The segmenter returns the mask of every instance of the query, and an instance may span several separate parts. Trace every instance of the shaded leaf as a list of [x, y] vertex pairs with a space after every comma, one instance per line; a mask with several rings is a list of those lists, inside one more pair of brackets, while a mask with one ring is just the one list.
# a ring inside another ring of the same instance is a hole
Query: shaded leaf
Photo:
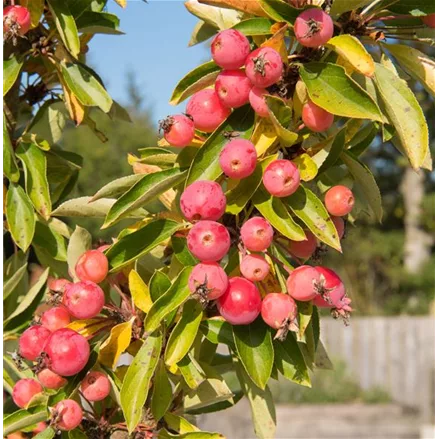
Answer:
[[172, 284], [167, 275], [159, 271], [155, 271], [150, 280], [149, 285], [149, 289], [151, 297], [154, 302], [166, 292], [170, 288]]
[[290, 26], [294, 26], [295, 21], [296, 17], [300, 14], [301, 10], [295, 8], [289, 4], [281, 0], [259, 0], [260, 5], [264, 11], [268, 16], [276, 21], [281, 22], [287, 22]]
[[178, 363], [178, 367], [186, 384], [192, 389], [196, 389], [206, 378], [206, 376], [203, 370], [191, 353], [189, 353]]
[[188, 46], [190, 47], [205, 41], [215, 35], [217, 31], [215, 27], [210, 24], [202, 20], [198, 21], [193, 30], [191, 36]]
[[[76, 276], [75, 267], [77, 262], [81, 255], [91, 248], [92, 244], [92, 237], [88, 231], [80, 226], [76, 226], [75, 230], [70, 238], [69, 243], [67, 249], [67, 260], [69, 268], [69, 272], [75, 277]], [[80, 280], [77, 277], [76, 280]]]
[[76, 23], [79, 31], [85, 33], [89, 33], [94, 34], [98, 33], [105, 34], [110, 34], [119, 35], [124, 33], [119, 30], [119, 24], [120, 20], [116, 15], [104, 12], [86, 11], [76, 20]]
[[124, 193], [134, 186], [138, 181], [144, 178], [144, 176], [140, 174], [135, 174], [117, 179], [112, 181], [97, 191], [95, 195], [91, 197], [90, 202], [98, 200], [102, 198], [114, 198]]
[[184, 418], [169, 412], [165, 414], [164, 419], [167, 425], [173, 430], [178, 432], [182, 434], [190, 432], [199, 431], [199, 429]]
[[183, 266], [194, 266], [198, 264], [198, 260], [191, 254], [187, 246], [187, 239], [183, 237], [179, 237], [174, 235], [171, 239], [172, 246], [175, 256], [178, 260]]
[[23, 60], [18, 60], [15, 54], [8, 59], [3, 61], [3, 96], [5, 96], [13, 86], [17, 79], [23, 64]]
[[47, 254], [54, 259], [58, 261], [67, 262], [67, 250], [66, 243], [64, 237], [50, 227], [50, 225], [45, 224], [41, 221], [37, 221], [36, 226], [35, 233], [33, 241], [33, 245], [45, 250]]
[[284, 145], [290, 146], [298, 142], [299, 136], [298, 134], [288, 129], [292, 121], [292, 109], [280, 98], [273, 96], [268, 96], [268, 94], [265, 98], [269, 111], [269, 115], [270, 119], [273, 124], [277, 134], [281, 140]]
[[154, 386], [152, 396], [151, 404], [151, 408], [154, 418], [158, 421], [164, 416], [168, 409], [172, 401], [173, 393], [172, 388], [164, 362], [160, 359], [154, 378]]
[[3, 113], [3, 172], [8, 179], [12, 182], [17, 183], [20, 177], [20, 173], [17, 164], [13, 147], [10, 138], [7, 127], [6, 119]]
[[336, 134], [336, 135], [331, 137], [325, 142], [325, 146], [313, 157], [319, 168], [319, 174], [321, 174], [336, 164], [345, 146], [345, 127]]
[[19, 268], [14, 272], [12, 276], [3, 283], [3, 300], [5, 300], [14, 290], [23, 278], [25, 273], [27, 272], [27, 267], [28, 265], [26, 261], [20, 268]]
[[216, 317], [203, 320], [200, 325], [200, 329], [207, 339], [211, 342], [215, 344], [222, 343], [232, 347], [235, 345], [232, 325], [224, 320], [223, 318], [217, 318]]

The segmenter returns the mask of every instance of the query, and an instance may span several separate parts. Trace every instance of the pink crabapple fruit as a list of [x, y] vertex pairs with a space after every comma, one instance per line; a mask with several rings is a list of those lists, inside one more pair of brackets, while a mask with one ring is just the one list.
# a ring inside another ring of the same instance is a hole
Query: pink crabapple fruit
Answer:
[[63, 431], [69, 431], [74, 429], [79, 426], [81, 422], [83, 417], [83, 413], [82, 409], [79, 404], [75, 401], [70, 399], [59, 401], [52, 410], [55, 420], [55, 424], [57, 428]]
[[255, 254], [246, 254], [242, 259], [240, 263], [240, 270], [242, 275], [248, 280], [254, 282], [260, 281], [264, 280], [270, 271], [270, 266], [263, 256]]
[[334, 31], [333, 19], [320, 8], [310, 8], [300, 13], [296, 19], [294, 25], [294, 32], [297, 40], [302, 46], [314, 48], [324, 45], [332, 38]]
[[86, 338], [75, 331], [68, 328], [64, 328], [53, 332], [47, 341], [44, 351], [48, 368], [53, 372], [62, 376], [71, 376], [76, 374], [84, 368], [89, 358], [90, 352], [90, 348]]
[[215, 91], [211, 89], [204, 89], [194, 94], [189, 101], [186, 108], [186, 113], [192, 117], [196, 129], [209, 133], [214, 131], [230, 114], [231, 110], [223, 105]]
[[282, 159], [280, 160], [275, 160], [268, 165], [263, 174], [263, 184], [267, 191], [272, 195], [276, 197], [286, 197], [294, 193], [298, 188], [300, 184], [300, 174], [296, 165], [292, 161]]
[[338, 217], [344, 216], [350, 213], [354, 206], [355, 202], [355, 198], [351, 190], [345, 186], [341, 185], [337, 185], [332, 187], [326, 192], [324, 200], [327, 211], [332, 215]]
[[35, 428], [32, 431], [33, 434], [36, 435], [47, 429], [47, 425], [46, 422], [42, 421], [38, 423], [37, 423]]
[[337, 231], [338, 236], [340, 240], [344, 237], [345, 231], [345, 223], [343, 219], [343, 218], [335, 216], [331, 216], [331, 220], [332, 220]]
[[189, 278], [189, 289], [195, 296], [199, 296], [201, 300], [213, 300], [219, 298], [226, 290], [228, 286], [228, 278], [223, 268], [216, 262], [204, 262], [196, 265], [193, 269]]
[[216, 221], [224, 214], [226, 207], [226, 198], [220, 185], [217, 182], [198, 180], [186, 187], [180, 199], [180, 208], [186, 219], [190, 221], [199, 220], [207, 220]]
[[257, 153], [254, 145], [249, 140], [241, 139], [234, 139], [227, 143], [221, 152], [219, 158], [220, 166], [225, 175], [234, 179], [242, 179], [251, 175], [255, 170], [257, 163]]
[[245, 62], [245, 73], [252, 83], [254, 85], [260, 88], [266, 88], [276, 83], [281, 79], [283, 72], [283, 63], [280, 54], [274, 49], [270, 47], [260, 47], [249, 54]]
[[270, 246], [273, 239], [274, 232], [272, 227], [270, 223], [261, 217], [256, 216], [246, 221], [242, 226], [240, 231], [240, 235], [244, 245], [248, 250], [257, 252], [261, 252], [266, 250]]
[[320, 273], [313, 267], [307, 265], [303, 265], [294, 269], [287, 279], [287, 286], [288, 294], [294, 299], [300, 301], [309, 301], [314, 299], [318, 293], [318, 285], [321, 279]]
[[297, 306], [293, 298], [287, 294], [279, 293], [268, 293], [262, 301], [261, 312], [262, 318], [267, 325], [277, 330], [278, 330], [274, 338], [283, 341], [286, 337], [289, 331], [298, 331], [295, 321], [297, 314]]
[[50, 369], [46, 368], [37, 373], [37, 377], [42, 386], [48, 389], [52, 389], [56, 390], [62, 387], [67, 384], [67, 380], [61, 376], [53, 372]]
[[92, 402], [104, 400], [110, 393], [111, 389], [111, 385], [107, 375], [101, 372], [97, 371], [90, 371], [82, 381], [80, 387], [82, 393], [87, 400]]
[[109, 244], [105, 244], [100, 246], [95, 250], [102, 252], [103, 253], [111, 247], [111, 245]]
[[269, 94], [266, 89], [253, 86], [249, 94], [249, 101], [251, 106], [257, 115], [261, 117], [265, 118], [269, 117], [269, 109], [264, 97], [264, 96]]
[[89, 250], [80, 256], [77, 262], [75, 267], [75, 271], [78, 277], [82, 281], [90, 281], [95, 283], [99, 283], [103, 281], [106, 277], [108, 273], [108, 260], [104, 253], [98, 250]]
[[167, 116], [165, 119], [160, 121], [160, 127], [163, 131], [165, 140], [172, 146], [179, 148], [187, 146], [192, 140], [194, 136], [195, 132], [195, 126], [193, 120], [189, 117], [185, 115], [181, 114], [179, 115]]
[[105, 303], [105, 296], [103, 291], [96, 283], [89, 281], [85, 281], [79, 282], [67, 286], [63, 300], [64, 307], [65, 306], [70, 314], [77, 319], [88, 319], [94, 317], [100, 313]]
[[289, 249], [292, 254], [298, 258], [306, 260], [310, 258], [314, 253], [317, 247], [317, 240], [315, 236], [309, 231], [305, 231], [306, 239], [302, 241], [290, 241], [289, 245]]
[[307, 128], [314, 132], [321, 132], [325, 131], [331, 127], [334, 121], [334, 115], [328, 112], [322, 108], [313, 103], [312, 101], [308, 101], [303, 107], [302, 112], [302, 118], [303, 122]]
[[44, 312], [41, 317], [41, 325], [46, 328], [53, 332], [59, 329], [66, 327], [70, 322], [70, 315], [68, 311], [65, 307], [61, 306], [57, 306], [50, 309]]
[[238, 69], [244, 65], [246, 59], [250, 52], [250, 44], [246, 37], [239, 31], [232, 29], [228, 29], [218, 33], [212, 41], [211, 46], [211, 52], [213, 60], [216, 64], [224, 69]]
[[17, 381], [13, 388], [12, 393], [12, 398], [14, 402], [17, 406], [21, 408], [25, 408], [29, 403], [34, 396], [38, 394], [43, 392], [43, 388], [36, 380], [29, 378], [24, 378]]
[[249, 94], [252, 87], [252, 83], [247, 77], [244, 71], [240, 70], [225, 70], [219, 74], [215, 82], [215, 90], [219, 98], [223, 105], [229, 108], [237, 108], [249, 103]]
[[30, 28], [31, 24], [31, 16], [29, 10], [25, 7], [17, 5], [13, 5], [3, 8], [3, 33], [13, 32], [21, 36], [23, 36], [27, 33]]
[[48, 288], [52, 291], [56, 293], [64, 293], [66, 286], [72, 283], [72, 282], [66, 279], [62, 278], [54, 279], [53, 277], [48, 283]]
[[34, 325], [29, 328], [23, 332], [19, 339], [19, 352], [22, 357], [30, 361], [35, 361], [40, 354], [43, 350], [47, 341], [51, 334], [51, 331], [45, 327], [40, 325]]
[[261, 305], [261, 299], [259, 291], [253, 283], [248, 280], [241, 277], [232, 277], [229, 281], [229, 285], [225, 293], [217, 300], [217, 306], [220, 313], [225, 320], [233, 325], [247, 325], [254, 321], [260, 313]]
[[202, 262], [212, 262], [221, 260], [227, 253], [230, 247], [230, 236], [227, 228], [223, 225], [217, 222], [204, 220], [197, 223], [190, 230], [187, 237], [187, 244], [191, 253]]

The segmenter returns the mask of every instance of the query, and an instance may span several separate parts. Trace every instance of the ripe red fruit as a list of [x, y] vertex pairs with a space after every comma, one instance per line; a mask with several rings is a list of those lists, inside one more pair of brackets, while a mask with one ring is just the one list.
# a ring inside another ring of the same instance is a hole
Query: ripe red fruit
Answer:
[[228, 279], [227, 275], [221, 266], [215, 262], [205, 262], [196, 265], [193, 269], [189, 278], [189, 288], [192, 293], [198, 296], [202, 299], [213, 300], [221, 296], [226, 290], [228, 286]]
[[48, 288], [52, 291], [59, 293], [64, 293], [66, 286], [72, 283], [69, 280], [61, 278], [57, 279], [52, 278], [48, 283]]
[[242, 106], [249, 102], [249, 94], [252, 87], [252, 83], [247, 77], [244, 71], [240, 70], [225, 70], [219, 74], [215, 82], [215, 90], [219, 98], [223, 105], [229, 108], [237, 108]]
[[296, 38], [301, 45], [307, 47], [318, 47], [327, 43], [334, 33], [334, 26], [331, 17], [319, 8], [312, 8], [304, 11], [297, 16], [294, 26], [294, 30]]
[[211, 51], [212, 57], [215, 63], [225, 69], [238, 69], [243, 65], [250, 51], [250, 45], [246, 37], [239, 31], [232, 29], [228, 29], [218, 33], [212, 41], [211, 46]]
[[47, 426], [46, 422], [42, 421], [38, 423], [37, 423], [35, 428], [32, 431], [33, 434], [36, 435], [39, 433], [40, 433], [46, 429], [47, 427]]
[[305, 231], [306, 239], [302, 241], [290, 241], [289, 248], [290, 252], [295, 256], [301, 259], [309, 259], [314, 253], [317, 247], [317, 240], [315, 236], [309, 231]]
[[258, 290], [254, 284], [248, 280], [241, 277], [234, 277], [229, 280], [229, 286], [225, 293], [218, 299], [217, 304], [218, 310], [225, 320], [234, 325], [242, 325], [249, 324], [255, 320], [260, 313], [261, 305], [261, 298]]
[[68, 328], [64, 328], [53, 332], [47, 341], [44, 351], [47, 357], [47, 367], [53, 372], [62, 376], [71, 376], [76, 374], [82, 370], [87, 363], [90, 353], [90, 348], [86, 338], [75, 331]]
[[321, 132], [325, 131], [331, 127], [334, 121], [334, 115], [328, 112], [315, 104], [311, 101], [309, 101], [303, 106], [302, 115], [302, 119], [306, 127], [315, 132]]
[[431, 28], [435, 28], [435, 13], [424, 16], [421, 17], [421, 18], [424, 24]]
[[267, 103], [265, 102], [264, 95], [268, 95], [270, 93], [266, 89], [253, 86], [249, 94], [249, 101], [251, 106], [258, 116], [265, 118], [269, 116], [269, 111]]
[[66, 399], [57, 403], [54, 408], [54, 418], [57, 419], [56, 426], [59, 430], [68, 431], [75, 429], [81, 423], [83, 415], [83, 411], [79, 404], [75, 401], [70, 399]]
[[226, 207], [226, 198], [220, 185], [213, 181], [195, 181], [195, 182], [186, 187], [180, 199], [180, 207], [183, 214], [188, 221], [201, 220], [207, 220], [216, 221], [224, 214]]
[[108, 273], [108, 260], [104, 253], [98, 250], [89, 250], [82, 254], [78, 260], [75, 267], [75, 271], [78, 277], [82, 281], [90, 281], [95, 283], [99, 283], [103, 281], [106, 277]]
[[344, 220], [340, 217], [335, 216], [331, 216], [331, 220], [332, 220], [335, 226], [338, 235], [340, 240], [344, 237], [345, 229], [345, 224]]
[[349, 214], [353, 208], [355, 203], [355, 198], [351, 190], [345, 186], [341, 185], [338, 185], [331, 188], [326, 192], [325, 197], [325, 205], [327, 210], [331, 215], [340, 217]]
[[46, 343], [51, 334], [51, 331], [45, 327], [38, 325], [34, 325], [29, 328], [23, 332], [19, 339], [19, 351], [20, 355], [26, 359], [34, 362], [43, 350]]
[[231, 110], [222, 104], [215, 90], [209, 89], [205, 89], [194, 94], [189, 101], [186, 108], [186, 113], [190, 115], [193, 119], [196, 129], [209, 133], [214, 131], [230, 114]]
[[97, 250], [103, 253], [109, 248], [110, 248], [111, 245], [109, 244], [105, 244], [100, 246], [95, 250]]
[[48, 389], [58, 389], [62, 387], [67, 384], [67, 380], [59, 375], [53, 372], [49, 368], [45, 368], [37, 374], [37, 377], [42, 386]]
[[189, 232], [187, 238], [187, 244], [191, 253], [202, 262], [211, 262], [218, 261], [226, 255], [230, 247], [230, 236], [226, 227], [219, 223], [212, 221], [200, 221], [196, 224], [195, 224]]
[[287, 280], [287, 289], [290, 296], [299, 301], [308, 301], [314, 299], [318, 293], [318, 285], [322, 275], [313, 267], [304, 265], [295, 269], [290, 275]]
[[16, 5], [12, 5], [3, 9], [3, 32], [5, 33], [9, 31], [13, 32], [22, 36], [26, 34], [30, 28], [31, 22], [31, 18], [29, 10], [25, 7]]
[[43, 392], [43, 388], [36, 380], [28, 378], [18, 380], [13, 388], [12, 394], [12, 398], [15, 404], [20, 408], [24, 408], [28, 405], [31, 400], [35, 395]]
[[266, 324], [278, 331], [275, 337], [281, 340], [285, 339], [289, 331], [296, 331], [297, 327], [294, 322], [297, 316], [297, 306], [293, 298], [291, 298], [288, 294], [276, 293], [270, 293], [263, 299], [261, 309], [261, 315]]
[[163, 131], [165, 140], [172, 146], [181, 148], [187, 146], [192, 140], [194, 136], [195, 132], [195, 126], [193, 120], [185, 115], [176, 115], [172, 116], [168, 116], [163, 120], [160, 121], [160, 127]]
[[241, 139], [233, 139], [221, 151], [219, 160], [221, 169], [228, 177], [236, 179], [242, 179], [251, 175], [255, 170], [257, 162], [257, 153], [254, 145], [249, 140]]
[[240, 270], [242, 275], [247, 279], [253, 282], [262, 281], [269, 274], [270, 270], [270, 266], [263, 256], [255, 254], [247, 254], [242, 258], [240, 265]]
[[268, 165], [263, 174], [263, 182], [264, 186], [270, 194], [276, 197], [285, 197], [294, 193], [300, 185], [300, 174], [296, 165], [292, 162], [288, 160], [275, 160]]
[[95, 401], [100, 401], [106, 398], [109, 394], [111, 389], [111, 385], [107, 375], [101, 372], [97, 371], [90, 371], [86, 376], [81, 383], [81, 391], [87, 400], [94, 402]]
[[63, 303], [71, 315], [77, 319], [88, 319], [94, 317], [100, 313], [105, 303], [105, 296], [103, 291], [95, 282], [86, 281], [70, 284], [66, 289], [63, 300]]
[[59, 329], [66, 327], [70, 322], [70, 317], [69, 313], [66, 308], [62, 306], [58, 306], [50, 309], [42, 314], [41, 321], [41, 325], [46, 328], [53, 332]]
[[260, 88], [266, 88], [276, 83], [281, 79], [283, 71], [283, 65], [281, 56], [275, 49], [268, 47], [260, 47], [249, 54], [245, 62], [245, 71], [247, 76], [254, 85]]
[[253, 217], [245, 222], [241, 228], [240, 232], [241, 238], [245, 246], [248, 250], [258, 252], [265, 251], [271, 244], [273, 238], [274, 232], [272, 227], [268, 221], [261, 217]]

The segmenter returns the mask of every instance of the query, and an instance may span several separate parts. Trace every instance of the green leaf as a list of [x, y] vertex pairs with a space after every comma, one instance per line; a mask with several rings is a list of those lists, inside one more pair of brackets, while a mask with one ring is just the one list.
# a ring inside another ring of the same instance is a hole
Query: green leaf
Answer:
[[233, 329], [232, 325], [221, 318], [217, 318], [213, 317], [202, 321], [200, 325], [200, 329], [209, 341], [215, 344], [223, 343], [231, 347], [235, 345], [233, 333]]
[[64, 262], [67, 261], [67, 250], [65, 241], [64, 237], [48, 225], [40, 221], [37, 221], [33, 243], [33, 245], [45, 249], [48, 254], [55, 260]]
[[26, 410], [22, 409], [15, 412], [5, 417], [3, 421], [3, 435], [8, 435], [14, 432], [25, 429], [25, 428], [36, 424], [42, 421], [46, 421], [48, 418], [47, 410], [43, 407], [33, 410]]
[[40, 276], [37, 281], [29, 290], [18, 305], [14, 311], [8, 318], [4, 320], [5, 325], [13, 319], [25, 312], [30, 307], [36, 308], [36, 300], [39, 296], [39, 294], [42, 290], [47, 280], [49, 272], [49, 268], [46, 269]]
[[246, 371], [255, 384], [262, 389], [264, 389], [270, 377], [273, 365], [274, 357], [273, 347], [270, 330], [260, 317], [248, 325], [241, 325], [233, 326], [233, 331], [235, 343], [239, 357]]
[[23, 60], [18, 60], [14, 54], [8, 59], [3, 61], [3, 97], [7, 94], [17, 80], [19, 73], [23, 64]]
[[144, 325], [145, 331], [149, 332], [154, 330], [159, 327], [160, 324], [166, 316], [177, 308], [190, 296], [190, 292], [188, 284], [189, 277], [193, 267], [185, 267], [180, 273], [166, 293], [156, 300], [145, 319]]
[[196, 337], [201, 320], [203, 316], [203, 310], [199, 301], [193, 299], [187, 301], [184, 305], [180, 319], [174, 328], [167, 343], [164, 358], [165, 362], [168, 367], [172, 366], [179, 362], [189, 351]]
[[[55, 437], [56, 433], [56, 431], [51, 427], [47, 427], [46, 429], [34, 436], [33, 437], [37, 439], [51, 439]], [[69, 430], [69, 439], [73, 438], [77, 439], [75, 437], [70, 435], [71, 432]]]
[[71, 439], [87, 439], [87, 435], [78, 428], [73, 429], [75, 430], [70, 430], [68, 433], [68, 438]]
[[169, 412], [165, 414], [164, 419], [168, 427], [169, 427], [173, 430], [183, 434], [185, 433], [199, 431], [199, 430], [196, 426], [192, 424], [183, 417], [174, 414]]
[[166, 292], [170, 288], [172, 284], [167, 275], [159, 271], [155, 271], [150, 280], [149, 285], [149, 289], [151, 297], [154, 302]]
[[243, 390], [250, 404], [255, 434], [260, 439], [274, 439], [276, 428], [276, 410], [271, 392], [268, 386], [263, 390], [254, 384], [245, 371], [238, 363], [237, 368], [237, 375]]
[[331, 113], [340, 116], [354, 118], [382, 121], [382, 116], [377, 105], [368, 93], [347, 75], [343, 67], [328, 63], [311, 62], [300, 66], [300, 75], [306, 86], [310, 99], [317, 105]]
[[68, 244], [67, 253], [67, 260], [70, 272], [75, 276], [75, 267], [77, 262], [81, 255], [91, 248], [92, 244], [92, 237], [88, 231], [80, 226], [76, 226], [75, 230], [71, 236]]
[[21, 6], [23, 6], [27, 7], [30, 13], [31, 17], [31, 26], [32, 28], [37, 27], [38, 24], [43, 13], [45, 4], [44, 5], [44, 0], [24, 0], [20, 2]]
[[382, 202], [379, 188], [373, 175], [366, 165], [360, 162], [351, 152], [347, 151], [342, 153], [341, 158], [349, 170], [365, 197], [377, 220], [381, 223], [383, 215]]
[[6, 215], [8, 223], [8, 228], [15, 243], [25, 252], [30, 245], [33, 238], [35, 230], [35, 216], [32, 204], [29, 198], [21, 186], [14, 183], [11, 183], [8, 189], [6, 200]]
[[5, 115], [3, 115], [3, 171], [6, 176], [10, 181], [15, 183], [19, 181], [20, 173], [17, 164], [13, 147], [10, 138], [8, 131], [7, 126]]
[[290, 26], [294, 26], [295, 20], [302, 10], [294, 8], [289, 4], [281, 0], [258, 0], [262, 8], [267, 14], [271, 18], [276, 21], [281, 22], [287, 22]]
[[122, 410], [127, 424], [128, 432], [131, 433], [139, 422], [142, 416], [142, 408], [147, 398], [150, 381], [154, 373], [158, 363], [162, 346], [162, 334], [158, 331], [147, 336], [146, 340], [133, 360], [126, 373], [123, 382], [120, 394]]
[[317, 344], [314, 363], [316, 368], [329, 370], [333, 370], [334, 368], [324, 346], [320, 340], [319, 340]]
[[65, 46], [70, 53], [76, 58], [78, 57], [80, 50], [80, 44], [77, 27], [74, 19], [69, 9], [68, 3], [63, 0], [48, 0], [48, 4], [57, 29]]
[[108, 213], [102, 228], [103, 229], [111, 226], [131, 212], [136, 209], [143, 206], [157, 197], [167, 190], [177, 185], [185, 179], [187, 171], [181, 172], [180, 168], [173, 168], [167, 170], [145, 175], [117, 200]]
[[130, 189], [140, 180], [144, 178], [144, 175], [140, 174], [134, 174], [114, 180], [109, 183], [96, 192], [96, 194], [91, 198], [91, 202], [98, 200], [102, 198], [114, 198], [124, 193]]
[[196, 389], [205, 379], [206, 381], [206, 376], [203, 370], [192, 354], [188, 353], [178, 364], [178, 367], [186, 384], [192, 389]]
[[241, 21], [232, 27], [247, 36], [266, 35], [270, 35], [274, 33], [271, 30], [273, 23], [270, 19], [257, 17], [259, 18], [252, 18], [245, 20]]
[[213, 26], [208, 23], [204, 22], [203, 20], [199, 20], [195, 26], [192, 32], [190, 40], [188, 46], [190, 47], [205, 41], [215, 35], [217, 31], [216, 27]]
[[90, 69], [85, 69], [82, 65], [70, 63], [61, 62], [62, 75], [67, 85], [81, 103], [86, 106], [97, 106], [106, 113], [110, 111], [113, 101], [105, 89], [94, 75]]
[[191, 254], [187, 246], [187, 239], [183, 237], [179, 237], [174, 235], [171, 239], [172, 246], [175, 256], [180, 263], [184, 266], [194, 266], [198, 264], [198, 260]]
[[334, 0], [331, 10], [331, 14], [338, 15], [344, 12], [355, 10], [372, 2], [370, 1], [372, 0]]
[[44, 219], [49, 219], [51, 213], [52, 207], [47, 176], [47, 162], [45, 153], [34, 144], [29, 144], [21, 143], [17, 149], [16, 154], [23, 164], [25, 175], [25, 181], [26, 191], [34, 206]]
[[133, 262], [138, 258], [150, 252], [164, 241], [172, 236], [175, 232], [184, 227], [184, 225], [168, 219], [159, 219], [149, 223], [140, 229], [123, 237], [110, 247], [106, 253], [109, 262], [114, 271], [119, 270]]
[[308, 326], [311, 321], [313, 311], [313, 307], [312, 302], [298, 302], [298, 315], [297, 317], [299, 329], [297, 337], [300, 341], [304, 340], [305, 332]]
[[177, 105], [196, 92], [206, 88], [214, 83], [217, 76], [222, 69], [212, 61], [210, 61], [197, 67], [182, 78], [176, 86], [169, 101], [171, 105]]
[[27, 272], [27, 267], [28, 265], [26, 261], [20, 268], [19, 268], [14, 272], [12, 276], [3, 283], [3, 300], [5, 300], [14, 290], [23, 278], [25, 273]]
[[172, 401], [173, 393], [172, 388], [164, 362], [160, 359], [154, 378], [154, 384], [152, 397], [151, 404], [151, 408], [154, 418], [158, 421], [164, 416], [168, 409]]
[[314, 161], [316, 162], [319, 168], [319, 174], [321, 174], [336, 164], [345, 146], [345, 139], [346, 129], [342, 128], [336, 135], [329, 138], [325, 144], [324, 148], [320, 150], [317, 154], [313, 156]]
[[253, 203], [258, 210], [271, 225], [283, 235], [288, 238], [295, 241], [301, 241], [305, 239], [305, 235], [303, 229], [294, 221], [280, 198], [271, 196], [262, 186], [256, 192], [252, 199]]
[[108, 13], [103, 12], [85, 11], [76, 21], [77, 26], [79, 31], [85, 33], [98, 34], [107, 34], [120, 35], [124, 33], [119, 30], [119, 24], [120, 20], [116, 15]]
[[170, 439], [174, 438], [185, 439], [225, 439], [225, 437], [218, 433], [213, 433], [201, 431], [189, 432], [181, 434], [172, 434], [167, 431], [163, 428], [158, 432], [158, 439]]
[[266, 96], [265, 98], [269, 111], [269, 115], [270, 119], [274, 126], [276, 132], [285, 146], [290, 146], [298, 142], [299, 136], [298, 134], [288, 129], [292, 121], [292, 109], [280, 98], [273, 96]]
[[428, 129], [424, 114], [415, 96], [405, 81], [401, 79], [391, 71], [380, 64], [376, 64], [375, 83], [378, 87], [379, 93], [384, 103], [384, 107], [387, 115], [396, 130], [398, 137], [407, 156], [413, 168], [417, 169], [421, 167], [427, 155], [429, 139], [428, 138]]
[[304, 359], [294, 335], [289, 331], [287, 338], [282, 342], [276, 340], [274, 341], [275, 361], [277, 369], [284, 377], [293, 382], [307, 387], [311, 387], [311, 383], [308, 371]]
[[360, 73], [367, 76], [372, 76], [375, 70], [375, 66], [373, 58], [367, 51], [361, 42], [355, 37], [351, 35], [345, 34], [337, 36], [331, 38], [325, 45], [327, 47], [334, 51]]
[[341, 247], [339, 237], [335, 227], [331, 220], [329, 215], [325, 207], [318, 197], [311, 191], [300, 185], [296, 192], [290, 196], [283, 199], [285, 203], [294, 213], [297, 217], [301, 219], [310, 230], [318, 239], [337, 250], [341, 252]]
[[248, 104], [244, 106], [234, 110], [227, 120], [222, 123], [210, 136], [198, 151], [192, 163], [186, 183], [186, 186], [197, 180], [214, 180], [220, 176], [222, 172], [220, 167], [218, 158], [221, 151], [228, 141], [224, 136], [224, 132], [234, 131], [240, 134], [240, 138], [249, 139], [253, 130], [254, 118], [254, 112]]

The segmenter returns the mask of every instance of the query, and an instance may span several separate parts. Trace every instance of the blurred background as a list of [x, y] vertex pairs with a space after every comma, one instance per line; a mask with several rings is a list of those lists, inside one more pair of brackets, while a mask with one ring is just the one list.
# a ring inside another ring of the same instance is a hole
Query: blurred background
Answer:
[[[363, 157], [373, 172], [382, 192], [385, 216], [382, 224], [373, 223], [366, 217], [349, 226], [343, 244], [344, 256], [331, 251], [324, 255], [325, 264], [336, 269], [347, 285], [356, 311], [348, 328], [328, 315], [322, 319], [322, 339], [331, 357], [334, 369], [315, 372], [312, 390], [286, 382], [272, 383], [273, 394], [278, 404], [278, 438], [433, 438], [434, 376], [434, 174], [416, 173], [409, 168], [406, 161], [391, 144], [383, 144], [378, 136], [373, 145]], [[197, 19], [189, 14], [181, 1], [129, 1], [125, 10], [110, 2], [108, 11], [118, 14], [125, 35], [97, 36], [91, 44], [87, 59], [101, 76], [112, 97], [129, 111], [133, 123], [112, 121], [104, 115], [97, 117], [97, 128], [111, 140], [102, 143], [88, 127], [70, 128], [61, 141], [67, 149], [86, 153], [75, 196], [91, 195], [112, 179], [132, 173], [126, 156], [142, 147], [154, 146], [157, 136], [158, 120], [183, 109], [184, 105], [176, 108], [167, 104], [173, 88], [182, 76], [210, 57], [208, 46], [203, 44], [188, 48], [187, 44]], [[221, 431], [229, 438], [253, 438], [249, 407], [238, 406], [234, 409], [210, 416], [204, 414], [199, 421], [204, 428]], [[431, 146], [434, 157], [434, 101], [414, 82], [412, 86], [422, 104], [429, 123]], [[78, 221], [104, 240], [117, 235], [118, 227], [99, 232], [100, 222]]]

